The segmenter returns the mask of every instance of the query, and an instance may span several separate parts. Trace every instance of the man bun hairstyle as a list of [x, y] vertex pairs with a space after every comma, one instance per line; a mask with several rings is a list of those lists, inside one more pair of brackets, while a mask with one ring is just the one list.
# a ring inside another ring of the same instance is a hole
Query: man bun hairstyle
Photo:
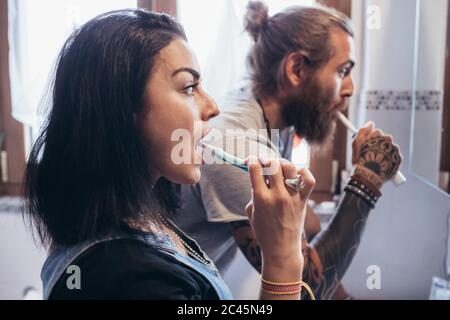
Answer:
[[251, 35], [252, 39], [256, 42], [260, 34], [262, 29], [267, 25], [269, 18], [267, 5], [263, 2], [259, 1], [250, 1], [247, 6], [247, 10], [246, 14], [244, 18], [244, 24], [245, 30]]

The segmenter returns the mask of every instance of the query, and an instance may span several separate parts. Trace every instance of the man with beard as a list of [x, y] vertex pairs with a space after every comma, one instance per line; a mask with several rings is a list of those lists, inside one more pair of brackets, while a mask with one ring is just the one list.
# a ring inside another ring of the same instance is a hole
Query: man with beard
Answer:
[[[320, 7], [313, 8], [293, 7], [269, 18], [267, 6], [260, 2], [250, 2], [245, 20], [247, 29], [255, 41], [248, 57], [251, 85], [231, 93], [221, 105], [221, 115], [211, 122], [211, 126], [227, 135], [224, 139], [212, 142], [241, 157], [248, 156], [253, 149], [248, 145], [256, 143], [261, 147], [256, 155], [261, 156], [261, 149], [268, 155], [290, 159], [293, 138], [296, 133], [312, 144], [323, 145], [333, 133], [338, 112], [345, 109], [354, 90], [351, 75], [351, 71], [355, 63], [352, 27], [347, 17], [331, 9]], [[382, 184], [392, 178], [401, 163], [401, 155], [391, 136], [387, 135], [370, 123], [359, 131], [353, 143], [353, 171], [334, 216], [327, 228], [319, 232], [310, 230], [308, 220], [314, 218], [313, 214], [307, 214], [303, 247], [304, 263], [303, 280], [311, 285], [317, 297], [321, 299], [332, 298], [358, 247], [369, 213], [381, 195], [380, 190]], [[231, 264], [238, 246], [257, 272], [261, 272], [261, 252], [245, 213], [245, 208], [251, 197], [251, 185], [247, 173], [230, 166], [217, 164], [203, 167], [201, 180], [196, 186], [182, 188], [183, 205], [175, 220], [179, 224], [198, 241], [222, 272]], [[240, 130], [247, 135], [229, 135], [230, 129]], [[259, 133], [256, 138], [251, 132]]]

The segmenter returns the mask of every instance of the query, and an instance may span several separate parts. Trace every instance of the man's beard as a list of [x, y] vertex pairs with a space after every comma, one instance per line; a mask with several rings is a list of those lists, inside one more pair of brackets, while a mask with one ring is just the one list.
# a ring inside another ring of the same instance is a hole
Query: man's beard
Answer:
[[296, 133], [311, 144], [324, 144], [333, 135], [335, 128], [336, 112], [331, 112], [327, 111], [332, 105], [334, 98], [334, 88], [326, 88], [320, 85], [315, 76], [311, 76], [305, 83], [300, 92], [284, 101], [282, 108], [282, 112], [283, 120], [290, 126], [294, 126]]

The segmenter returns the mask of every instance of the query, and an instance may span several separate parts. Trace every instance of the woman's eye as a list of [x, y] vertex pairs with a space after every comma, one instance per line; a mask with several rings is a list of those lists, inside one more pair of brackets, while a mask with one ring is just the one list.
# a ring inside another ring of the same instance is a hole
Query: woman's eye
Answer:
[[189, 95], [193, 95], [194, 93], [194, 89], [200, 84], [198, 83], [191, 85], [184, 88], [184, 93], [188, 94]]
[[187, 94], [192, 95], [193, 93], [193, 87], [188, 87], [185, 91]]

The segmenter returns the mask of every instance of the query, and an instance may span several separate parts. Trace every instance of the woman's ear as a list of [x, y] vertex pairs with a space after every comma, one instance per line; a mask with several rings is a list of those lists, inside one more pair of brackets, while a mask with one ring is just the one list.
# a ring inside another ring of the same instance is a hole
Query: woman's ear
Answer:
[[296, 87], [300, 85], [303, 77], [305, 73], [305, 57], [302, 53], [298, 52], [292, 52], [287, 55], [285, 62], [284, 70], [286, 77], [286, 79], [290, 85]]

